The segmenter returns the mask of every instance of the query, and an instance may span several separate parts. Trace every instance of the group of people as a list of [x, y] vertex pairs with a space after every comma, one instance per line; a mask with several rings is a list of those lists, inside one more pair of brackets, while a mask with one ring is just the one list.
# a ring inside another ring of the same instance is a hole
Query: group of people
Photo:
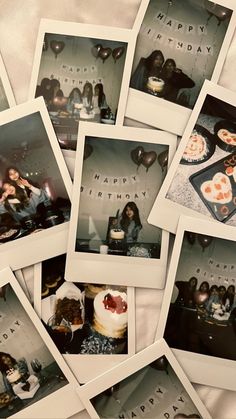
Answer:
[[44, 99], [49, 111], [58, 110], [55, 104], [55, 99], [58, 98], [60, 99], [65, 98], [65, 103], [61, 104], [61, 108], [71, 114], [75, 115], [79, 115], [81, 108], [90, 109], [94, 111], [94, 113], [100, 114], [102, 109], [108, 109], [106, 98], [104, 91], [103, 85], [102, 83], [98, 83], [93, 87], [91, 83], [87, 81], [84, 85], [82, 91], [77, 87], [73, 88], [69, 95], [66, 99], [63, 92], [61, 89], [60, 83], [57, 79], [53, 79], [43, 78], [40, 85], [37, 86], [35, 97], [43, 96]]
[[7, 213], [11, 216], [14, 221], [18, 224], [26, 217], [31, 216], [35, 216], [37, 212], [38, 204], [45, 204], [49, 205], [50, 200], [45, 191], [37, 186], [32, 184], [32, 182], [22, 177], [22, 175], [19, 170], [15, 167], [11, 166], [12, 167], [7, 168], [0, 192], [0, 216]]
[[185, 74], [176, 66], [176, 62], [172, 59], [169, 58], [165, 60], [163, 53], [159, 50], [155, 50], [146, 58], [141, 58], [138, 65], [131, 78], [130, 86], [135, 89], [142, 91], [146, 93], [150, 93], [148, 86], [148, 81], [149, 77], [155, 77], [162, 80], [164, 82], [164, 86], [160, 96], [169, 101], [180, 104], [184, 106], [188, 106], [189, 98], [185, 91], [179, 95], [180, 89], [186, 88], [193, 88], [195, 85], [194, 81]]
[[208, 281], [203, 281], [197, 289], [197, 283], [198, 281], [196, 277], [192, 277], [187, 281], [176, 281], [175, 284], [178, 289], [178, 295], [174, 303], [189, 308], [196, 308], [201, 310], [205, 312], [209, 316], [213, 315], [215, 311], [220, 309], [227, 313], [232, 313], [236, 306], [236, 301], [235, 286], [230, 284], [227, 288], [223, 285], [218, 286], [214, 284], [210, 287]]

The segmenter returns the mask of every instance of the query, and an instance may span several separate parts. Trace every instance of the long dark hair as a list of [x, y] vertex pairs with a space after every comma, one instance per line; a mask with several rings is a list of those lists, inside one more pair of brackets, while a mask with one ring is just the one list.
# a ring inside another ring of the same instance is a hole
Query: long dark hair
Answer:
[[74, 93], [77, 92], [79, 96], [79, 97], [81, 101], [82, 95], [82, 94], [79, 88], [73, 88], [69, 95], [69, 99], [72, 100], [73, 100], [74, 96]]
[[153, 63], [155, 59], [158, 55], [162, 58], [164, 64], [164, 60], [165, 61], [163, 53], [159, 50], [154, 50], [145, 60], [145, 64], [146, 68], [150, 71], [153, 67]]
[[98, 106], [101, 107], [103, 101], [105, 96], [103, 88], [103, 84], [101, 83], [97, 83], [99, 84], [96, 84], [94, 89], [98, 88], [97, 89], [99, 90], [98, 97]]
[[[234, 301], [235, 291], [235, 287], [234, 285], [230, 285], [227, 289], [222, 299], [222, 303], [225, 305], [227, 299], [229, 299], [230, 307], [231, 307]], [[234, 293], [229, 292], [229, 288], [232, 288], [234, 291]]]
[[[3, 186], [1, 195], [3, 194], [4, 190], [4, 184], [9, 184], [15, 188], [15, 195], [7, 195], [9, 196], [5, 199], [4, 204], [5, 207], [8, 212], [12, 213], [12, 209], [11, 205], [14, 207], [16, 212], [19, 212], [24, 209], [29, 205], [29, 201], [28, 197], [24, 192], [15, 182], [9, 181], [8, 180], [3, 182]], [[21, 202], [17, 203], [11, 204], [8, 201], [8, 200], [12, 198], [15, 198], [19, 200]]]
[[[12, 165], [8, 167], [5, 172], [5, 179], [3, 183], [8, 183], [12, 185], [18, 189], [22, 192], [22, 188], [20, 188], [17, 184], [17, 182], [11, 179], [10, 179], [9, 175], [9, 171], [12, 169], [19, 173], [19, 177], [21, 177], [23, 178], [24, 176], [20, 170], [15, 166]], [[25, 190], [28, 197], [30, 197], [31, 193], [31, 190], [28, 188], [30, 187], [25, 186], [24, 189]], [[31, 185], [35, 187], [39, 187], [39, 186], [36, 182], [32, 182], [30, 178], [27, 179]]]
[[[88, 102], [91, 104], [92, 104], [93, 90], [92, 85], [91, 83], [87, 81], [84, 85], [82, 95], [82, 97], [86, 97], [88, 98]], [[88, 87], [89, 91], [88, 96], [85, 96], [85, 91]]]
[[173, 68], [176, 68], [176, 64], [175, 60], [174, 60], [170, 58], [166, 60], [163, 66], [162, 71], [162, 76], [165, 77], [167, 73], [167, 67], [168, 63], [173, 63], [171, 64], [175, 67]]
[[135, 226], [139, 226], [142, 227], [141, 221], [140, 220], [139, 211], [135, 203], [136, 202], [128, 202], [125, 206], [122, 212], [121, 220], [120, 222], [122, 229], [126, 232], [128, 231], [128, 227], [130, 223], [130, 221], [126, 213], [127, 208], [129, 207], [133, 212], [134, 213], [133, 220], [135, 222]]
[[1, 373], [6, 373], [7, 369], [8, 371], [10, 367], [4, 363], [4, 361], [2, 359], [3, 356], [5, 356], [9, 357], [12, 363], [12, 367], [14, 367], [14, 366], [17, 362], [10, 354], [2, 352], [0, 352], [0, 369]]
[[10, 165], [12, 166], [7, 167], [5, 173], [5, 181], [14, 182], [10, 179], [9, 175], [9, 171], [11, 170], [14, 170], [19, 173], [19, 177], [23, 177], [22, 173], [16, 166]]

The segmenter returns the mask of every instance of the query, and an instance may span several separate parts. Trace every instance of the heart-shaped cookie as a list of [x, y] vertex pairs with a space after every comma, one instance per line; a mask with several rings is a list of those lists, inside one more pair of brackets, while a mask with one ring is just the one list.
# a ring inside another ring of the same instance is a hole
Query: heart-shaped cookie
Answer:
[[224, 174], [220, 172], [219, 172], [214, 175], [214, 176], [212, 180], [205, 181], [201, 186], [201, 191], [205, 199], [210, 202], [215, 203], [224, 204], [229, 203], [232, 199], [232, 188], [231, 183], [228, 177]]

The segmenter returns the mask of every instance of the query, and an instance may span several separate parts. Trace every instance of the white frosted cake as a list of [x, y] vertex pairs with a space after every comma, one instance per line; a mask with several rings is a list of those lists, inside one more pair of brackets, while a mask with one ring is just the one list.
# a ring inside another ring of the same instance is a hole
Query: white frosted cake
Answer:
[[162, 91], [164, 87], [164, 83], [165, 84], [163, 80], [159, 78], [155, 77], [149, 77], [148, 80], [147, 84], [147, 88], [154, 93], [158, 93]]
[[93, 326], [95, 330], [103, 335], [114, 338], [123, 338], [127, 328], [128, 316], [127, 297], [126, 293], [110, 289], [108, 289], [101, 292], [95, 297], [94, 302], [94, 313]]
[[121, 229], [111, 229], [110, 232], [110, 238], [114, 240], [123, 240], [125, 235], [125, 232]]
[[21, 375], [18, 369], [11, 368], [8, 372], [7, 371], [6, 377], [9, 383], [14, 383], [19, 380], [21, 379]]

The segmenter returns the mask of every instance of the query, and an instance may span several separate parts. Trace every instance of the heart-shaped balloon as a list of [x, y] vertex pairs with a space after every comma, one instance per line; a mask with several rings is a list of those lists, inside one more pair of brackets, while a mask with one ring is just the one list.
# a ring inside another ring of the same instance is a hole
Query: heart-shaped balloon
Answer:
[[111, 48], [104, 48], [102, 47], [99, 51], [98, 56], [102, 59], [103, 63], [108, 59], [112, 52]]
[[124, 46], [120, 47], [115, 48], [112, 52], [112, 55], [114, 59], [115, 63], [116, 63], [116, 62], [123, 54], [125, 50]]
[[198, 234], [198, 241], [201, 246], [203, 251], [205, 250], [205, 248], [209, 247], [213, 240], [213, 237], [211, 236], [209, 236]]
[[99, 52], [101, 50], [102, 46], [101, 44], [96, 44], [96, 45], [92, 47], [91, 51], [94, 57], [97, 58], [98, 58]]
[[159, 358], [158, 359], [151, 363], [151, 366], [157, 370], [163, 371], [167, 370], [168, 364], [168, 362], [165, 356], [163, 356]]
[[186, 233], [186, 237], [190, 245], [193, 245], [195, 243], [196, 237], [196, 233], [195, 233], [188, 231]]
[[229, 9], [223, 6], [217, 4], [210, 1], [206, 0], [205, 7], [207, 11], [210, 15], [210, 16], [209, 20], [212, 16], [215, 16], [218, 20], [218, 26], [223, 21], [230, 18], [232, 14], [232, 11]]
[[157, 159], [157, 155], [155, 151], [151, 151], [149, 152], [144, 152], [142, 158], [142, 162], [141, 162], [144, 167], [146, 167], [146, 172], [151, 167], [156, 160]]
[[85, 144], [84, 150], [84, 154], [83, 159], [85, 160], [91, 155], [93, 151], [93, 147], [89, 144]]
[[165, 170], [163, 169], [167, 166], [168, 162], [168, 150], [166, 150], [164, 151], [158, 155], [158, 162], [162, 169], [163, 172]]
[[141, 146], [136, 147], [134, 150], [132, 150], [130, 154], [131, 154], [131, 157], [134, 163], [139, 167], [142, 162], [142, 158], [144, 153], [144, 148]]
[[57, 55], [61, 53], [63, 50], [65, 46], [65, 43], [62, 41], [53, 40], [50, 42], [50, 46], [55, 55], [55, 58], [57, 58]]

